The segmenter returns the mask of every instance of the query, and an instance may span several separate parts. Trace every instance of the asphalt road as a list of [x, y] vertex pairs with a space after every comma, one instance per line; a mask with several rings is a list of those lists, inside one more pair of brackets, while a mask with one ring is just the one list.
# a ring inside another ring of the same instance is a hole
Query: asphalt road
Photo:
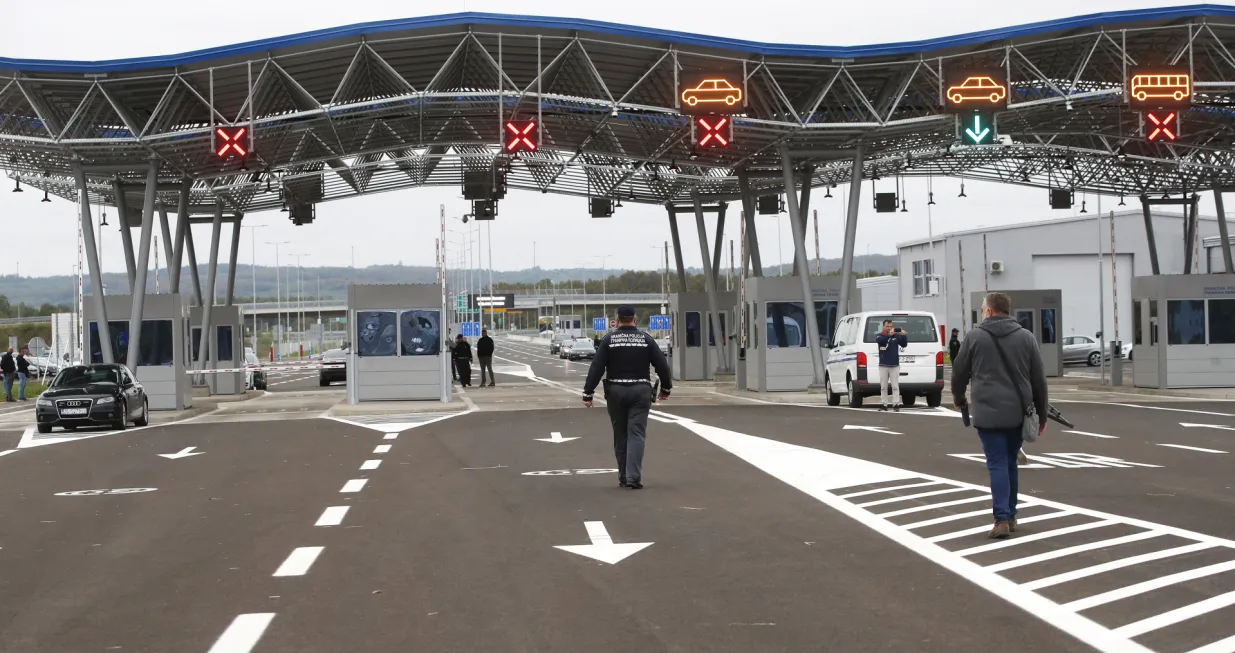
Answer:
[[[1235, 646], [1235, 533], [1229, 459], [1235, 438], [1235, 403], [1063, 404], [1080, 434], [1052, 429], [1028, 450], [1033, 466], [1021, 472], [1021, 532], [999, 544], [983, 538], [991, 518], [977, 439], [949, 410], [907, 410], [901, 413], [749, 403], [744, 406], [661, 406], [651, 425], [643, 491], [618, 489], [604, 409], [539, 410], [339, 419], [205, 420], [16, 450], [0, 463], [0, 651], [201, 651], [209, 653], [383, 651], [979, 651], [1231, 652]], [[250, 413], [283, 404], [273, 395], [237, 405]]]

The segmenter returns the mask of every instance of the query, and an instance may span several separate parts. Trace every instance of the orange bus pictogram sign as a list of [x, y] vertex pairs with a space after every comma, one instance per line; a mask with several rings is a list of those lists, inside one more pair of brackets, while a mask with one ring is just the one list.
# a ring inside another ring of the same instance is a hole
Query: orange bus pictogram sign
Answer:
[[1133, 99], [1141, 103], [1150, 103], [1165, 100], [1172, 105], [1184, 102], [1185, 98], [1190, 98], [1192, 93], [1190, 76], [1185, 73], [1166, 73], [1162, 74], [1137, 74], [1133, 75], [1130, 86], [1130, 92]]

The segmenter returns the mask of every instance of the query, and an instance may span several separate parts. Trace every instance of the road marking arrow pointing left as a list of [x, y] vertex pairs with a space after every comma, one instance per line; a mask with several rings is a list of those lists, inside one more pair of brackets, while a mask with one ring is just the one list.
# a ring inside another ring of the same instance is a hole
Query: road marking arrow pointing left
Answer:
[[177, 459], [189, 457], [195, 455], [199, 455], [205, 452], [192, 452], [197, 447], [191, 446], [192, 447], [187, 447], [176, 453], [170, 454], [159, 454], [160, 457], [171, 459]]
[[584, 522], [591, 544], [587, 545], [577, 545], [555, 546], [555, 548], [587, 557], [610, 564], [615, 564], [653, 544], [652, 542], [644, 543], [626, 543], [618, 544], [613, 542], [602, 521]]
[[892, 431], [883, 427], [858, 425], [845, 425], [842, 430], [866, 430], [884, 434], [897, 435], [901, 435], [901, 433]]
[[580, 438], [576, 437], [564, 438], [560, 432], [552, 432], [550, 438], [539, 438], [535, 440], [553, 443], [562, 443]]
[[1235, 427], [1222, 425], [1191, 423], [1180, 423], [1180, 425], [1186, 428], [1198, 427], [1224, 430], [1235, 431]]

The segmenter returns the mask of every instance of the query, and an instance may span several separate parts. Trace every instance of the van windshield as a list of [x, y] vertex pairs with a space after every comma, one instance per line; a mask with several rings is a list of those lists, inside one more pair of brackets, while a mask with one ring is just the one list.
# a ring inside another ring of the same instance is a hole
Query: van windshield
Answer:
[[881, 315], [868, 317], [865, 326], [864, 343], [876, 343], [876, 336], [882, 331], [882, 323], [886, 320], [891, 320], [894, 328], [899, 327], [906, 335], [909, 343], [938, 343], [939, 336], [932, 317], [924, 315]]

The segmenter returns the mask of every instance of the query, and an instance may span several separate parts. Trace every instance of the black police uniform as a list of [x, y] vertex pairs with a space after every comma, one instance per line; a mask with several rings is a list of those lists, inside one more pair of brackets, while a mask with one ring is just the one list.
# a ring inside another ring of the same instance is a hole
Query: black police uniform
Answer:
[[[654, 367], [661, 384], [660, 393], [667, 396], [672, 388], [671, 372], [667, 360], [652, 337], [632, 325], [619, 327], [602, 338], [590, 368], [584, 388], [583, 399], [590, 402], [603, 374], [605, 378], [605, 397], [614, 435], [614, 448], [619, 474], [619, 485], [635, 489], [642, 488], [641, 477], [647, 422], [654, 392], [648, 366]], [[618, 317], [633, 317], [634, 310], [624, 306], [619, 310]]]

